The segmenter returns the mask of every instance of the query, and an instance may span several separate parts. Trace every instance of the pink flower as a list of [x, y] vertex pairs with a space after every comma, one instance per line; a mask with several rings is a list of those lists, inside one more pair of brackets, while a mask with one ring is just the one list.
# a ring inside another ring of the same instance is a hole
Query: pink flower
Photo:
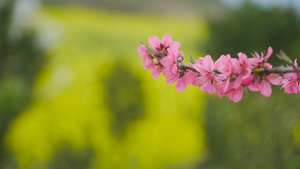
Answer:
[[288, 73], [284, 74], [284, 76], [285, 79], [283, 81], [283, 86], [282, 86], [288, 94], [295, 93], [295, 94], [300, 93], [299, 78], [299, 74], [297, 73]]
[[238, 53], [239, 60], [238, 58], [238, 60], [227, 58], [230, 59], [230, 62], [228, 62], [232, 64], [227, 64], [227, 66], [231, 67], [230, 71], [226, 72], [229, 73], [229, 78], [225, 81], [225, 84], [223, 83], [224, 94], [227, 94], [228, 98], [233, 101], [236, 102], [240, 101], [242, 97], [243, 93], [243, 89], [244, 83], [248, 83], [247, 80], [251, 74], [251, 70], [253, 67], [250, 63], [248, 58], [246, 57], [248, 56], [243, 53]]
[[165, 76], [167, 80], [167, 84], [171, 84], [177, 80], [179, 75], [178, 71], [178, 67], [176, 62], [176, 58], [179, 54], [179, 52], [177, 51], [171, 50], [169, 53], [169, 57], [165, 57], [161, 60], [161, 64], [162, 64], [164, 68], [163, 69], [163, 73]]
[[234, 58], [232, 58], [229, 54], [227, 55], [223, 55], [216, 61], [215, 66], [221, 73], [219, 76], [222, 80], [220, 82], [220, 88], [222, 92], [222, 95], [227, 95], [229, 99], [235, 101], [233, 102], [238, 102], [242, 98], [243, 92], [242, 82], [244, 75], [242, 71], [243, 71], [243, 67], [241, 67], [240, 61]]
[[[286, 93], [290, 94], [292, 93], [296, 93], [294, 94], [300, 93], [300, 88], [299, 79], [300, 81], [299, 73], [287, 73], [283, 75], [284, 77], [283, 84], [282, 88], [284, 88], [286, 92]], [[295, 67], [299, 67], [297, 65], [297, 59], [295, 59], [294, 64]]]
[[280, 85], [282, 82], [282, 77], [276, 74], [271, 74], [269, 75], [265, 75], [261, 77], [258, 75], [259, 76], [250, 75], [252, 76], [248, 77], [252, 79], [252, 82], [247, 86], [249, 90], [254, 91], [260, 91], [263, 96], [268, 97], [271, 95], [272, 91], [270, 83], [274, 85]]
[[145, 70], [146, 69], [150, 69], [153, 77], [155, 79], [157, 79], [160, 74], [162, 70], [162, 69], [161, 65], [157, 62], [153, 61], [153, 59], [148, 51], [146, 46], [142, 44], [142, 45], [139, 46], [137, 50], [140, 56], [141, 54], [142, 58], [142, 61], [144, 65]]
[[[300, 73], [295, 70], [290, 70], [294, 67], [298, 67], [295, 59], [293, 67], [287, 68], [287, 70], [279, 73], [278, 69], [272, 69], [273, 66], [269, 63], [267, 61], [273, 53], [273, 49], [270, 46], [266, 54], [262, 52], [261, 54], [256, 52], [253, 54], [253, 58], [248, 58], [246, 54], [242, 53], [238, 53], [238, 59], [232, 58], [229, 54], [223, 55], [214, 63], [210, 55], [208, 55], [203, 58], [201, 57], [196, 61], [191, 60], [189, 66], [184, 65], [183, 60], [183, 53], [178, 51], [180, 44], [179, 42], [172, 41], [172, 36], [168, 33], [163, 36], [161, 41], [156, 35], [149, 38], [150, 47], [143, 45], [139, 46], [137, 50], [142, 57], [142, 61], [145, 69], [150, 69], [153, 77], [156, 79], [162, 71], [165, 76], [167, 84], [171, 84], [176, 82], [175, 88], [180, 92], [184, 91], [189, 83], [199, 87], [200, 89], [208, 94], [212, 94], [216, 92], [222, 98], [225, 94], [231, 100], [235, 102], [240, 101], [243, 95], [243, 91], [244, 87], [248, 87], [252, 91], [260, 91], [263, 96], [268, 97], [270, 96], [272, 92], [271, 85], [281, 85], [285, 89], [286, 93], [300, 93]], [[283, 60], [289, 57], [282, 55]], [[269, 73], [271, 72], [278, 72], [276, 73]]]
[[233, 88], [229, 91], [226, 93], [229, 99], [235, 102], [239, 102], [241, 100], [243, 93], [243, 87], [241, 86], [237, 87], [239, 88], [233, 89]]
[[197, 77], [196, 73], [189, 71], [185, 73], [184, 73], [182, 77], [179, 77], [176, 83], [175, 88], [180, 92], [181, 92], [185, 90], [188, 84], [192, 84], [196, 77]]
[[252, 71], [251, 69], [254, 67], [251, 65], [249, 60], [246, 54], [240, 52], [239, 54], [238, 52], [239, 61], [240, 71], [242, 78], [242, 80], [244, 80], [250, 76]]
[[226, 55], [221, 55], [219, 59], [215, 62], [215, 68], [222, 72], [221, 76], [225, 78], [229, 76], [231, 74], [232, 74], [234, 67], [236, 64], [237, 60], [233, 58], [228, 54]]
[[181, 44], [179, 43], [181, 42], [172, 41], [172, 37], [171, 34], [167, 33], [162, 37], [162, 41], [160, 41], [160, 40], [157, 36], [153, 36], [149, 37], [149, 40], [148, 40], [151, 46], [150, 47], [157, 52], [164, 51], [165, 51], [168, 56], [169, 50], [173, 50], [177, 51]]
[[[272, 91], [270, 83], [274, 85], [279, 85], [282, 83], [282, 79], [281, 76], [274, 74], [256, 74], [254, 75], [250, 75], [249, 77], [245, 78], [243, 83], [246, 85], [247, 85], [248, 89], [252, 91], [260, 91], [263, 96], [268, 97], [271, 95]], [[266, 63], [267, 60], [271, 55], [273, 51], [271, 47], [269, 47], [266, 56], [264, 56], [264, 52], [263, 54], [262, 52], [260, 56], [256, 51], [255, 54], [254, 53], [253, 58], [249, 59], [254, 69], [266, 68], [270, 68], [274, 67], [269, 63]]]
[[270, 63], [266, 63], [267, 59], [272, 55], [273, 51], [272, 47], [269, 47], [268, 50], [267, 55], [266, 53], [265, 57], [263, 51], [260, 56], [256, 51], [253, 55], [253, 58], [249, 59], [251, 63], [254, 67], [261, 67], [265, 65], [265, 64], [269, 64]]
[[149, 52], [148, 51], [146, 46], [142, 44], [142, 45], [139, 46], [137, 50], [139, 55], [142, 56], [142, 61], [144, 65], [145, 70], [146, 69], [149, 69], [149, 67], [152, 63], [151, 59], [152, 61], [152, 59]]
[[213, 72], [214, 70], [214, 63], [210, 55], [208, 55], [203, 58], [202, 60], [200, 57], [197, 63], [191, 66], [200, 73], [200, 74], [193, 83], [193, 85], [198, 86], [199, 86], [200, 89], [208, 94], [212, 94], [216, 92], [216, 90], [220, 97], [222, 95], [219, 89], [218, 80], [218, 79], [217, 75]]
[[[177, 58], [183, 56], [183, 54], [184, 53], [173, 50], [170, 50], [169, 53], [169, 57], [164, 57], [161, 61], [162, 66], [163, 64], [163, 74], [166, 76], [167, 84], [171, 84], [176, 81], [176, 83], [175, 88], [180, 92], [184, 91], [185, 90], [187, 85], [192, 83], [195, 78], [196, 78], [196, 74], [194, 72], [183, 70], [178, 69], [178, 65]], [[179, 64], [183, 64], [182, 62]]]
[[162, 71], [162, 66], [161, 65], [155, 66], [157, 67], [154, 66], [149, 69], [151, 69], [152, 77], [155, 79], [157, 79]]

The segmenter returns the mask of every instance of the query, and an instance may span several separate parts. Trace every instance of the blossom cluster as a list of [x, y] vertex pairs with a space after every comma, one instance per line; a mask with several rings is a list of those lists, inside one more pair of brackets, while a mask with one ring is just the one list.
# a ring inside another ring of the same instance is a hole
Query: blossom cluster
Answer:
[[298, 66], [296, 60], [288, 65], [287, 67], [280, 67], [274, 68], [271, 64], [267, 62], [268, 58], [272, 55], [273, 49], [269, 46], [267, 53], [260, 53], [255, 52], [250, 59], [245, 53], [238, 53], [236, 58], [232, 58], [229, 54], [220, 56], [218, 60], [214, 62], [209, 54], [196, 60], [191, 57], [188, 66], [183, 62], [184, 58], [184, 53], [178, 50], [181, 44], [178, 42], [172, 40], [172, 36], [169, 34], [165, 34], [162, 38], [162, 40], [155, 36], [149, 38], [150, 47], [142, 43], [137, 50], [142, 59], [145, 69], [150, 69], [153, 77], [155, 80], [162, 72], [166, 79], [167, 85], [176, 82], [175, 88], [180, 92], [184, 91], [189, 84], [200, 87], [200, 89], [208, 94], [212, 94], [217, 93], [220, 98], [226, 96], [232, 101], [237, 102], [241, 100], [245, 88], [247, 88], [251, 91], [259, 91], [263, 96], [268, 97], [270, 96], [272, 92], [271, 85], [281, 85], [285, 89], [286, 93], [300, 93], [299, 74]]

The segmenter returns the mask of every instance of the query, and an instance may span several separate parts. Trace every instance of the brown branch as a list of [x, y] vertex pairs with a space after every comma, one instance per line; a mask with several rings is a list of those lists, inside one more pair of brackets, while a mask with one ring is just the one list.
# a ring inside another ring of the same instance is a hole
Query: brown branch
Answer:
[[267, 69], [269, 68], [265, 68], [260, 72], [265, 73], [271, 73], [280, 74], [291, 73], [295, 72], [293, 73], [300, 73], [300, 69], [297, 67], [287, 67], [289, 68], [285, 67], [273, 67], [275, 68]]
[[182, 63], [181, 67], [182, 65], [182, 69], [186, 70], [189, 69], [193, 71], [198, 72], [197, 70], [190, 66], [184, 65]]
[[[283, 75], [281, 74], [290, 73], [300, 73], [300, 68], [298, 67], [276, 67], [269, 69], [270, 68], [256, 69], [252, 70], [253, 73], [263, 73], [268, 74], [273, 73]], [[195, 72], [199, 72], [197, 70], [190, 66], [189, 66], [182, 64], [181, 63], [180, 67], [182, 70], [186, 70], [189, 69]], [[219, 75], [221, 73], [220, 71]]]

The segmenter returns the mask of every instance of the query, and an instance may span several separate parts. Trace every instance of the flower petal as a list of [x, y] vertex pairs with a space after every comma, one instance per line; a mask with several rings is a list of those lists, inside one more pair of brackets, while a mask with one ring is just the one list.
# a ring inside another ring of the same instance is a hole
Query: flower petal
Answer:
[[148, 56], [145, 57], [144, 58], [143, 56], [142, 61], [144, 65], [145, 70], [146, 69], [150, 69], [150, 67], [154, 66], [152, 60], [151, 62], [151, 58]]
[[214, 88], [220, 98], [224, 96], [225, 94], [226, 93], [222, 92], [223, 90], [221, 85], [220, 87], [217, 83], [213, 83]]
[[294, 63], [295, 67], [298, 67], [297, 63], [297, 59], [295, 59]]
[[208, 72], [212, 72], [214, 68], [214, 63], [210, 55], [206, 55], [203, 60], [203, 68]]
[[192, 67], [196, 70], [201, 73], [202, 72], [204, 72], [204, 74], [208, 73], [205, 71], [203, 71], [203, 69], [201, 65], [197, 63], [197, 64], [192, 65]]
[[237, 102], [239, 102], [241, 99], [243, 95], [243, 88], [241, 85], [239, 88], [234, 90], [233, 98], [232, 101]]
[[139, 46], [137, 50], [138, 54], [142, 56], [148, 56], [149, 54], [148, 50], [147, 52], [147, 47], [146, 46], [142, 44], [142, 45]]
[[266, 97], [269, 97], [271, 95], [272, 91], [270, 84], [264, 80], [263, 80], [259, 87], [260, 87], [261, 94]]
[[274, 74], [269, 74], [271, 75], [267, 76], [267, 78], [271, 84], [275, 85], [279, 85], [282, 84], [282, 80], [283, 81], [281, 76]]
[[165, 34], [162, 38], [162, 43], [164, 46], [165, 47], [169, 46], [170, 45], [172, 41], [172, 37], [170, 33]]
[[148, 40], [151, 46], [155, 48], [158, 47], [159, 48], [160, 47], [160, 43], [161, 43], [159, 38], [156, 36], [152, 36], [148, 38], [150, 39]]
[[176, 83], [175, 88], [179, 91], [177, 92], [181, 92], [185, 90], [187, 86], [184, 80], [183, 79], [179, 79]]
[[157, 67], [153, 69], [151, 69], [151, 72], [154, 79], [157, 79], [162, 71], [160, 66]]
[[174, 41], [169, 44], [169, 48], [167, 49], [178, 50], [181, 45], [181, 43], [179, 42]]
[[174, 82], [178, 79], [178, 76], [173, 74], [174, 75], [170, 75], [166, 80], [167, 85], [168, 84], [172, 84]]
[[169, 57], [165, 57], [161, 60], [161, 64], [166, 68], [171, 69], [172, 68], [174, 63], [173, 63], [172, 59], [169, 58]]
[[178, 67], [177, 69], [177, 64], [173, 64], [172, 68], [172, 72], [173, 74], [177, 74], [178, 72], [177, 73]]
[[213, 85], [209, 84], [207, 84], [205, 88], [205, 92], [208, 94], [214, 94], [215, 93], [215, 89]]
[[251, 74], [252, 72], [250, 68], [246, 68], [246, 71], [242, 79], [243, 79], [243, 80], [248, 78]]
[[225, 80], [223, 84], [222, 82], [223, 86], [223, 92], [225, 93], [229, 91], [232, 87], [232, 85], [230, 88], [230, 80], [229, 77], [226, 81]]
[[179, 51], [175, 50], [168, 50], [169, 57], [175, 62], [177, 59], [177, 57], [179, 53]]
[[233, 87], [235, 89], [239, 88], [241, 85], [243, 80], [243, 76], [241, 75], [237, 77], [234, 82]]
[[255, 84], [251, 83], [248, 85], [247, 86], [250, 91], [260, 91], [260, 89], [257, 82], [253, 83]]
[[264, 61], [265, 61], [272, 55], [273, 51], [272, 47], [270, 47], [269, 46], [268, 51], [265, 57]]
[[186, 83], [187, 84], [192, 84], [195, 80], [197, 78], [197, 74], [193, 72], [187, 72], [187, 74], [186, 72], [182, 78]]

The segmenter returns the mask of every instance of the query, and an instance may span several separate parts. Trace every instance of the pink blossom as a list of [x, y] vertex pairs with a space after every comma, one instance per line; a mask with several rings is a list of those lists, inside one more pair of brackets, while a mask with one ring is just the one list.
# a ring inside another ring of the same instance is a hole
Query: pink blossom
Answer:
[[155, 66], [149, 69], [151, 69], [151, 71], [152, 75], [154, 79], [157, 79], [162, 71], [162, 66], [160, 65], [156, 66], [155, 68]]
[[237, 60], [233, 58], [228, 54], [226, 55], [221, 55], [219, 59], [215, 62], [215, 65], [216, 69], [217, 69], [222, 72], [221, 76], [225, 78], [229, 76], [229, 75], [233, 73], [234, 66], [236, 65]]
[[[253, 58], [249, 59], [251, 63], [254, 67], [260, 67], [264, 66], [268, 58], [272, 55], [273, 51], [272, 47], [269, 47], [268, 50], [267, 55], [266, 53], [265, 57], [263, 52], [262, 51], [260, 56], [256, 51], [253, 55]], [[267, 64], [269, 64], [268, 62]]]
[[233, 89], [232, 89], [226, 93], [229, 99], [235, 102], [239, 102], [241, 100], [243, 93], [243, 87], [241, 86], [237, 87], [239, 88]]
[[[296, 73], [296, 68], [293, 71], [293, 67], [297, 67], [296, 59], [293, 66], [288, 68], [282, 75], [278, 73], [268, 73], [271, 72], [278, 72], [278, 69], [268, 70], [274, 67], [269, 63], [267, 61], [273, 53], [273, 49], [270, 46], [266, 54], [262, 52], [261, 54], [256, 52], [253, 54], [253, 58], [248, 58], [246, 54], [242, 53], [238, 53], [238, 59], [232, 58], [229, 54], [223, 55], [214, 63], [210, 55], [208, 55], [203, 58], [201, 56], [197, 61], [193, 61], [186, 67], [183, 62], [183, 53], [178, 51], [180, 44], [179, 42], [172, 41], [172, 36], [168, 33], [163, 36], [161, 41], [156, 35], [149, 38], [150, 48], [145, 45], [141, 45], [137, 50], [142, 57], [142, 61], [145, 69], [150, 69], [152, 74], [153, 78], [157, 78], [161, 72], [166, 76], [167, 85], [176, 82], [175, 88], [180, 92], [184, 91], [189, 83], [199, 87], [200, 89], [208, 94], [212, 94], [216, 92], [221, 97], [225, 95], [231, 100], [235, 102], [240, 101], [243, 95], [243, 88], [247, 86], [250, 91], [260, 91], [263, 96], [268, 97], [270, 96], [272, 92], [271, 85], [281, 85], [285, 89], [286, 93], [300, 93], [300, 73]], [[281, 56], [284, 58], [288, 56]], [[294, 72], [292, 73], [285, 73], [287, 72]]]
[[284, 74], [284, 78], [285, 78], [283, 81], [283, 86], [282, 86], [288, 94], [295, 93], [295, 94], [300, 93], [299, 78], [299, 74], [297, 73], [286, 73], [288, 74]]
[[250, 70], [254, 67], [250, 64], [250, 62], [246, 54], [240, 52], [239, 54], [238, 52], [239, 62], [240, 70], [242, 77], [243, 80], [249, 77], [250, 76], [252, 71]]
[[[225, 95], [227, 95], [229, 99], [235, 101], [233, 102], [238, 102], [242, 98], [243, 92], [243, 87], [239, 82], [239, 85], [236, 85], [236, 84], [238, 81], [239, 80], [231, 81], [229, 77], [226, 81], [223, 81], [223, 83], [221, 83], [222, 94]], [[239, 77], [241, 77], [240, 75]]]
[[236, 102], [240, 101], [242, 97], [243, 93], [243, 84], [247, 83], [250, 84], [246, 81], [248, 80], [251, 74], [251, 70], [253, 66], [250, 64], [249, 60], [245, 54], [243, 53], [238, 53], [239, 60], [233, 59], [231, 59], [231, 58], [227, 56], [227, 60], [229, 60], [231, 64], [227, 64], [227, 66], [231, 67], [230, 71], [227, 71], [227, 74], [229, 74], [229, 76], [227, 80], [223, 83], [224, 94], [227, 94], [228, 98], [233, 101]]
[[189, 71], [185, 73], [184, 73], [182, 77], [179, 77], [176, 83], [175, 88], [180, 92], [181, 92], [185, 90], [188, 84], [192, 84], [196, 77], [197, 77], [196, 73]]
[[[244, 79], [244, 83], [242, 84], [246, 84], [249, 90], [254, 91], [260, 91], [263, 96], [268, 97], [271, 95], [272, 91], [270, 83], [274, 85], [279, 85], [282, 83], [282, 79], [281, 76], [274, 74], [254, 74], [256, 75], [251, 75], [248, 77]], [[273, 50], [270, 46], [266, 55], [265, 57], [263, 52], [260, 56], [256, 51], [255, 54], [254, 53], [253, 58], [249, 59], [251, 64], [252, 64], [253, 68], [270, 68], [274, 67], [269, 63], [266, 63], [267, 60], [271, 55], [273, 51]]]
[[268, 97], [270, 96], [272, 92], [270, 83], [274, 85], [280, 85], [282, 83], [282, 79], [281, 76], [275, 74], [271, 74], [269, 75], [263, 75], [262, 77], [259, 75], [254, 76], [254, 75], [249, 76], [250, 79], [252, 79], [252, 82], [247, 86], [249, 90], [254, 91], [260, 91], [263, 96]]
[[235, 101], [233, 102], [238, 102], [242, 97], [243, 93], [242, 82], [244, 75], [243, 73], [242, 75], [243, 67], [240, 66], [240, 61], [234, 58], [232, 58], [229, 54], [227, 55], [222, 55], [216, 62], [215, 67], [222, 73], [218, 76], [222, 79], [220, 83], [220, 88], [222, 92], [223, 95], [227, 95], [229, 99]]
[[177, 51], [171, 50], [169, 53], [169, 57], [165, 57], [161, 60], [161, 64], [162, 64], [164, 68], [163, 69], [163, 74], [165, 75], [167, 82], [167, 84], [171, 84], [177, 80], [179, 75], [178, 71], [178, 67], [176, 62], [176, 58], [179, 54], [179, 52]]
[[283, 81], [282, 77], [280, 75], [272, 73], [272, 74], [267, 75], [266, 77], [271, 84], [276, 85], [281, 85]]
[[200, 89], [208, 94], [212, 94], [216, 92], [216, 90], [219, 95], [221, 98], [221, 94], [218, 83], [218, 79], [217, 75], [213, 72], [214, 70], [214, 63], [210, 55], [208, 55], [203, 58], [202, 60], [200, 57], [197, 63], [191, 66], [200, 73], [193, 83], [193, 85], [198, 86], [199, 86]]
[[147, 69], [148, 69], [148, 67], [152, 64], [151, 61], [152, 59], [149, 52], [148, 51], [146, 46], [142, 44], [142, 45], [139, 46], [137, 50], [139, 55], [142, 56], [142, 61], [144, 65], [144, 68]]
[[266, 97], [269, 97], [270, 96], [272, 91], [271, 88], [270, 84], [267, 81], [263, 80], [259, 83], [257, 79], [256, 81], [255, 81], [249, 85], [247, 86], [250, 91], [261, 91], [261, 94]]
[[[287, 73], [283, 75], [284, 77], [283, 84], [282, 88], [284, 88], [286, 92], [286, 93], [290, 94], [292, 93], [296, 93], [294, 94], [300, 93], [300, 88], [299, 79], [300, 81], [299, 73]], [[295, 67], [298, 67], [297, 63], [297, 59], [295, 59], [294, 64]]]
[[160, 40], [157, 36], [153, 36], [149, 37], [149, 40], [148, 40], [151, 46], [150, 47], [157, 52], [164, 51], [168, 54], [170, 50], [174, 50], [177, 51], [181, 44], [179, 43], [181, 42], [172, 41], [172, 37], [171, 34], [167, 33], [162, 37], [162, 41], [160, 41]]
[[146, 69], [150, 69], [153, 77], [155, 79], [157, 79], [160, 74], [162, 70], [162, 69], [161, 65], [157, 62], [153, 61], [153, 59], [148, 51], [146, 46], [142, 44], [142, 45], [139, 46], [137, 50], [140, 56], [141, 54], [142, 58], [142, 61], [144, 65], [145, 70]]
[[[183, 70], [178, 69], [178, 65], [177, 58], [183, 56], [183, 54], [184, 53], [173, 50], [170, 50], [169, 55], [168, 57], [164, 57], [161, 61], [161, 63], [163, 66], [163, 73], [166, 77], [167, 84], [171, 84], [176, 81], [176, 83], [175, 88], [180, 92], [184, 91], [185, 90], [187, 85], [192, 83], [195, 78], [196, 78], [196, 74], [194, 72]], [[179, 64], [183, 64], [185, 63], [181, 63]]]

